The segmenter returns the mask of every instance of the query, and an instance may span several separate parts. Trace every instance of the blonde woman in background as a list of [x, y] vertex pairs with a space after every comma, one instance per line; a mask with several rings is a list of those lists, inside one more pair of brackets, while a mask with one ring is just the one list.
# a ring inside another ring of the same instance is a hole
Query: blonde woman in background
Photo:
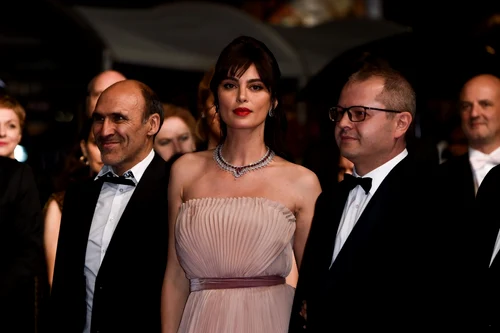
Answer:
[[172, 104], [164, 103], [164, 121], [162, 126], [155, 138], [154, 145], [154, 149], [166, 162], [175, 155], [195, 151], [197, 142], [194, 133], [195, 133], [196, 121], [194, 117], [188, 109], [178, 106]]
[[14, 158], [14, 151], [16, 147], [20, 142], [22, 138], [22, 132], [25, 124], [26, 112], [19, 102], [14, 98], [8, 95], [0, 95], [0, 156], [6, 156], [4, 157]]

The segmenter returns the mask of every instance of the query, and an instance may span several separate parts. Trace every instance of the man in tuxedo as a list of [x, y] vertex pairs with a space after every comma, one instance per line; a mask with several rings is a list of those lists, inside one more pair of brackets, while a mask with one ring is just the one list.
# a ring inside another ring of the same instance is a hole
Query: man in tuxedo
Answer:
[[475, 229], [480, 230], [480, 241], [476, 243], [479, 248], [475, 260], [478, 264], [477, 267], [479, 287], [478, 295], [478, 301], [472, 305], [477, 308], [478, 319], [474, 328], [474, 332], [496, 332], [500, 330], [500, 304], [498, 301], [500, 298], [500, 257], [498, 254], [500, 247], [500, 216], [498, 212], [498, 205], [500, 202], [500, 164], [491, 169], [484, 179], [478, 191], [475, 206], [476, 217]]
[[492, 168], [500, 163], [500, 78], [491, 74], [481, 74], [472, 77], [462, 87], [459, 97], [458, 110], [461, 120], [461, 126], [468, 143], [468, 152], [462, 155], [448, 160], [439, 166], [439, 177], [442, 188], [440, 201], [440, 209], [443, 213], [442, 220], [449, 221], [448, 238], [455, 241], [450, 247], [450, 252], [446, 261], [447, 269], [455, 272], [454, 277], [450, 282], [458, 292], [452, 293], [450, 297], [455, 298], [453, 303], [457, 305], [456, 314], [462, 319], [464, 328], [468, 325], [474, 330], [477, 322], [482, 315], [477, 304], [479, 294], [476, 287], [482, 284], [479, 273], [482, 269], [478, 258], [483, 256], [475, 251], [480, 251], [483, 245], [483, 237], [477, 233], [482, 231], [481, 226], [484, 221], [478, 220], [477, 211], [474, 207], [476, 194], [484, 178]]
[[346, 174], [336, 190], [323, 192], [318, 198], [299, 276], [290, 323], [290, 332], [366, 332], [370, 331], [397, 332], [408, 332], [424, 327], [434, 319], [432, 305], [441, 299], [431, 301], [427, 297], [441, 284], [438, 279], [431, 280], [428, 274], [435, 274], [434, 254], [438, 259], [437, 242], [432, 238], [437, 226], [432, 223], [432, 187], [427, 187], [433, 180], [433, 166], [410, 155], [406, 148], [406, 136], [416, 112], [415, 93], [408, 81], [398, 72], [386, 66], [378, 67], [368, 64], [348, 78], [341, 92], [338, 104], [329, 110], [329, 116], [335, 125], [335, 138], [342, 155], [354, 163], [353, 176]]
[[490, 74], [481, 74], [473, 77], [465, 83], [460, 93], [459, 104], [459, 113], [461, 120], [461, 126], [469, 146], [468, 153], [446, 161], [440, 167], [442, 176], [448, 181], [447, 187], [451, 188], [451, 192], [456, 194], [452, 201], [460, 207], [467, 206], [472, 207], [476, 192], [485, 176], [495, 165], [500, 164], [500, 78]]
[[168, 168], [162, 158], [153, 152], [153, 140], [163, 122], [163, 105], [153, 91], [143, 83], [132, 80], [125, 80], [113, 84], [102, 93], [95, 108], [92, 127], [104, 166], [96, 178], [71, 186], [66, 193], [62, 214], [51, 297], [51, 332], [160, 332], [160, 312], [161, 290], [167, 255], [167, 196]]
[[31, 168], [27, 165], [7, 157], [0, 156], [0, 225], [1, 229], [0, 254], [0, 331], [11, 332], [35, 332], [35, 277], [40, 271], [43, 258], [42, 245], [42, 230], [40, 201], [37, 188]]

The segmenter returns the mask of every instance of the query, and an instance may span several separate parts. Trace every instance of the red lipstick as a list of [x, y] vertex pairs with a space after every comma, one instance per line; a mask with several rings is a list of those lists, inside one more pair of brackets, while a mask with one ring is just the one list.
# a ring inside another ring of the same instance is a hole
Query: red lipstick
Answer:
[[237, 108], [233, 110], [233, 113], [239, 116], [243, 117], [249, 115], [252, 111], [250, 109], [246, 108]]

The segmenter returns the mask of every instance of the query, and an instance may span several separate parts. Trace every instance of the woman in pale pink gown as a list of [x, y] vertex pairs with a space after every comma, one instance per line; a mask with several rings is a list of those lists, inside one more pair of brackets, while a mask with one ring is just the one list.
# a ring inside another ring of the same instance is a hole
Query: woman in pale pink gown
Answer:
[[294, 294], [294, 282], [289, 275], [300, 265], [314, 210], [315, 201], [321, 190], [316, 175], [308, 169], [285, 160], [280, 143], [285, 117], [279, 102], [280, 69], [273, 55], [264, 44], [250, 37], [241, 36], [230, 43], [222, 52], [217, 62], [211, 85], [217, 111], [220, 115], [221, 143], [215, 149], [182, 155], [172, 166], [169, 188], [169, 252], [162, 297], [162, 324], [164, 333], [286, 333]]

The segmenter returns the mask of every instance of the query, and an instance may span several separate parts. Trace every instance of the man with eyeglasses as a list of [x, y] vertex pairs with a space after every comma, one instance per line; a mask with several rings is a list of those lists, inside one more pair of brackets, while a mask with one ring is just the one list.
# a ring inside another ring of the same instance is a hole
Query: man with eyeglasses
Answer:
[[441, 258], [440, 251], [434, 238], [436, 227], [431, 212], [436, 201], [432, 191], [433, 171], [426, 164], [418, 162], [407, 150], [405, 138], [415, 117], [416, 99], [411, 85], [400, 73], [390, 68], [367, 65], [350, 76], [343, 88], [337, 105], [330, 108], [328, 114], [335, 126], [335, 138], [342, 155], [354, 163], [353, 176], [346, 175], [336, 191], [324, 191], [317, 200], [315, 213], [300, 272], [290, 324], [290, 332], [358, 332], [379, 331], [388, 332], [410, 332], [431, 322], [433, 328], [439, 327], [439, 319], [434, 316], [433, 305], [445, 305], [437, 296], [436, 289], [442, 287], [441, 281], [432, 275], [439, 273], [435, 261]]

